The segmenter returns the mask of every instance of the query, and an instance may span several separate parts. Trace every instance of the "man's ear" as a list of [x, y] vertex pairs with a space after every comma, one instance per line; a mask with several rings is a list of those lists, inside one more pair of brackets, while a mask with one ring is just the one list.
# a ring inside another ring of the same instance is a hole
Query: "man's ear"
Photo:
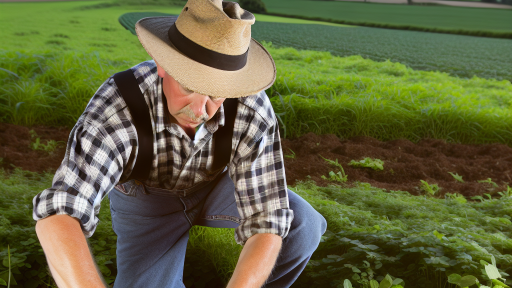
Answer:
[[165, 70], [155, 61], [157, 67], [157, 71], [158, 75], [160, 78], [164, 78], [164, 77], [166, 74]]

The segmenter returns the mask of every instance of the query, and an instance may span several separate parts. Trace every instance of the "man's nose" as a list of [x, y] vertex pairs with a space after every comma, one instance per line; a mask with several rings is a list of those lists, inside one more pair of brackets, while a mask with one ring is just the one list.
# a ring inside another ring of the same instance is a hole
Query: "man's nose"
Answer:
[[206, 103], [208, 99], [208, 96], [201, 95], [201, 97], [196, 101], [195, 101], [193, 106], [192, 109], [193, 112], [197, 119], [198, 118], [202, 116], [202, 115], [206, 113]]

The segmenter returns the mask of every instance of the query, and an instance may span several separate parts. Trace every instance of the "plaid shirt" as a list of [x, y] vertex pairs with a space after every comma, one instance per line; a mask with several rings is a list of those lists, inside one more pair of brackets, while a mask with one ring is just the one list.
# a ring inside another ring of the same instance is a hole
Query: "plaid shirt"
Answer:
[[[52, 186], [34, 197], [33, 217], [36, 221], [52, 215], [67, 214], [80, 220], [82, 229], [87, 238], [92, 236], [98, 224], [98, 215], [101, 201], [118, 182], [124, 182], [132, 171], [137, 155], [137, 135], [128, 109], [112, 77], [105, 81], [92, 98], [69, 135], [65, 156], [53, 179]], [[283, 159], [277, 121], [267, 94], [263, 91], [254, 95], [238, 98], [238, 107], [233, 134], [232, 153], [228, 166], [229, 174], [235, 185], [235, 197], [242, 222], [235, 230], [235, 241], [242, 246], [253, 234], [270, 233], [286, 238], [294, 215], [289, 206]], [[152, 167], [145, 185], [167, 189], [185, 189], [205, 181], [211, 181], [215, 171], [211, 171], [213, 162], [212, 135], [219, 126], [224, 126], [224, 110], [222, 105], [215, 116], [200, 127], [192, 141], [178, 124], [170, 123], [162, 88], [162, 79], [158, 77], [155, 61], [145, 61], [131, 68], [137, 80], [150, 110], [154, 135]]]

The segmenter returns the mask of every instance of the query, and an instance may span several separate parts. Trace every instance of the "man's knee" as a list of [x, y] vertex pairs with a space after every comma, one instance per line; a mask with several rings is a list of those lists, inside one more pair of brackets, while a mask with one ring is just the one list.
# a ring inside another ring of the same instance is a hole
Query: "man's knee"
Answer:
[[305, 245], [317, 247], [320, 242], [322, 236], [325, 232], [327, 228], [327, 224], [326, 219], [305, 200], [290, 190], [288, 190], [290, 202], [290, 207], [294, 212], [294, 218], [292, 222], [292, 229], [297, 229], [294, 234], [298, 237], [301, 238]]

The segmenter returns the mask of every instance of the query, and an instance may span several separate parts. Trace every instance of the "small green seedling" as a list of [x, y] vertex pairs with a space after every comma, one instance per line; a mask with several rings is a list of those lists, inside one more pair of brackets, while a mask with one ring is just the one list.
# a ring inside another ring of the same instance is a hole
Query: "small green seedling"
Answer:
[[342, 165], [338, 162], [338, 159], [335, 160], [335, 161], [325, 158], [319, 154], [319, 156], [323, 159], [328, 163], [343, 170], [343, 169]]
[[287, 158], [295, 159], [296, 155], [294, 151], [289, 148], [288, 148], [291, 152], [293, 154], [289, 155], [283, 155]]
[[340, 169], [341, 170], [336, 173], [334, 171], [330, 171], [329, 174], [329, 178], [323, 175], [321, 177], [322, 179], [327, 180], [343, 183], [345, 183], [348, 179], [348, 177], [345, 172], [342, 166], [338, 161], [338, 158], [334, 161], [323, 157], [324, 156], [318, 155], [322, 158], [328, 163]]
[[383, 167], [384, 163], [382, 160], [378, 159], [374, 159], [367, 157], [362, 160], [358, 161], [352, 160], [348, 163], [350, 166], [356, 167], [360, 167], [371, 168], [374, 170], [381, 170], [381, 172], [384, 168]]
[[435, 196], [439, 191], [439, 187], [438, 184], [434, 184], [430, 185], [427, 181], [421, 180], [420, 180], [422, 184], [421, 183], [420, 189], [427, 193], [427, 194], [431, 196]]
[[447, 172], [452, 175], [454, 179], [462, 183], [464, 183], [464, 182], [461, 175], [458, 175], [456, 172], [455, 174], [451, 172]]
[[462, 195], [457, 193], [446, 193], [445, 196], [445, 198], [449, 199], [454, 200], [459, 203], [462, 204], [468, 203], [467, 202], [466, 198]]
[[29, 132], [32, 140], [30, 144], [30, 148], [33, 150], [39, 150], [44, 151], [50, 154], [52, 154], [56, 149], [60, 143], [64, 143], [63, 141], [59, 141], [51, 140], [47, 141], [46, 144], [43, 144], [37, 134], [34, 130], [30, 130]]
[[493, 182], [491, 178], [486, 179], [488, 180], [479, 180], [476, 182], [481, 183], [487, 183], [491, 185], [496, 188], [500, 187], [494, 182]]
[[[512, 196], [512, 189], [511, 187], [507, 185], [507, 190], [502, 192], [498, 192], [498, 193], [501, 197], [502, 198], [507, 198]], [[1, 164], [1, 160], [0, 162]]]
[[330, 171], [329, 174], [329, 178], [328, 178], [324, 175], [321, 176], [322, 179], [327, 180], [343, 183], [344, 183], [348, 180], [348, 176], [343, 172], [339, 171], [336, 173], [335, 173], [332, 171]]
[[474, 196], [470, 198], [473, 200], [480, 200], [482, 202], [486, 201], [485, 198], [484, 198], [481, 196]]

